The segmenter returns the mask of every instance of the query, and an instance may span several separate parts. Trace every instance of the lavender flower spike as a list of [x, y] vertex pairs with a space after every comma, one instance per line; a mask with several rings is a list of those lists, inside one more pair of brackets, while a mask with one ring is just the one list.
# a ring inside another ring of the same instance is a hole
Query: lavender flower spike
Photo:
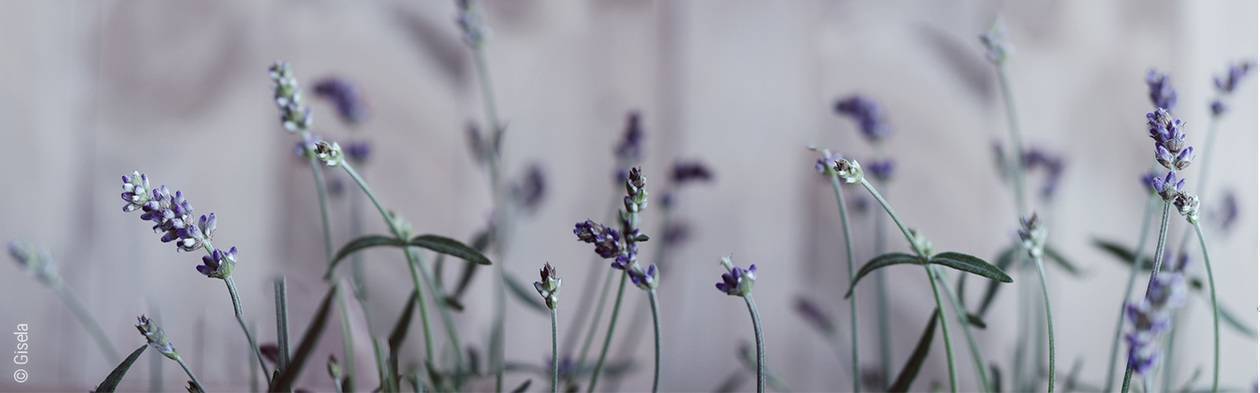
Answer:
[[150, 347], [159, 352], [166, 357], [178, 361], [180, 356], [169, 337], [166, 335], [163, 329], [145, 315], [142, 315], [137, 318], [137, 323], [135, 326], [138, 330], [145, 338]]
[[722, 281], [716, 283], [715, 287], [720, 291], [728, 295], [733, 296], [745, 297], [750, 294], [756, 279], [756, 264], [750, 265], [748, 269], [744, 269], [734, 265], [730, 257], [723, 257], [721, 263], [728, 271], [722, 274]]
[[1146, 81], [1148, 87], [1150, 100], [1154, 106], [1167, 110], [1173, 110], [1177, 102], [1177, 94], [1171, 85], [1171, 77], [1154, 69], [1152, 69], [1147, 72]]
[[1177, 179], [1174, 171], [1169, 171], [1165, 177], [1161, 178], [1157, 176], [1151, 178], [1151, 186], [1157, 194], [1161, 196], [1166, 201], [1170, 202], [1174, 200], [1181, 191], [1184, 186], [1185, 179]]
[[1021, 227], [1018, 232], [1020, 238], [1023, 246], [1028, 255], [1035, 260], [1040, 260], [1044, 252], [1044, 248], [1048, 232], [1041, 223], [1036, 213], [1034, 213], [1027, 219], [1021, 218]]
[[237, 250], [234, 246], [225, 252], [220, 249], [215, 249], [208, 255], [202, 257], [203, 264], [195, 267], [200, 273], [208, 277], [213, 278], [225, 279], [231, 276], [231, 274], [236, 264], [236, 258]]
[[333, 104], [339, 117], [347, 124], [356, 125], [362, 121], [364, 111], [360, 96], [357, 89], [345, 79], [333, 77], [320, 80], [315, 83], [313, 91], [317, 97], [326, 99]]
[[312, 121], [311, 110], [305, 106], [302, 100], [301, 90], [289, 64], [284, 62], [275, 62], [269, 69], [270, 75], [275, 87], [274, 100], [281, 113], [281, 122], [284, 128], [291, 133], [309, 130]]
[[1126, 340], [1130, 346], [1128, 358], [1135, 372], [1144, 376], [1157, 365], [1160, 358], [1158, 336], [1170, 327], [1171, 312], [1184, 303], [1186, 291], [1185, 279], [1180, 272], [1161, 272], [1153, 281], [1146, 297], [1138, 302], [1128, 304], [1124, 312], [1132, 327], [1132, 331], [1126, 334]]
[[1214, 83], [1217, 91], [1218, 97], [1212, 101], [1210, 108], [1213, 116], [1219, 116], [1225, 113], [1228, 108], [1224, 101], [1224, 97], [1232, 94], [1242, 79], [1255, 67], [1250, 61], [1243, 61], [1230, 66], [1223, 77], [1214, 77]]
[[313, 152], [318, 160], [330, 167], [336, 167], [341, 165], [344, 161], [344, 156], [341, 148], [339, 144], [335, 142], [322, 141], [316, 142]]
[[837, 114], [851, 118], [857, 123], [862, 134], [869, 142], [876, 143], [887, 137], [891, 131], [879, 105], [871, 99], [858, 95], [853, 95], [837, 101], [834, 108]]
[[122, 197], [126, 203], [123, 207], [124, 212], [142, 210], [141, 219], [154, 222], [153, 231], [162, 233], [161, 242], [174, 242], [179, 250], [192, 251], [203, 247], [213, 234], [216, 222], [212, 214], [194, 221], [193, 209], [182, 193], [177, 190], [173, 195], [167, 187], [161, 186], [146, 193], [149, 188], [148, 176], [134, 171], [131, 176], [123, 176], [123, 190]]
[[573, 232], [577, 237], [579, 241], [595, 245], [595, 252], [601, 257], [607, 259], [614, 258], [621, 254], [620, 233], [616, 230], [590, 220], [585, 220], [587, 221], [576, 223]]
[[555, 310], [558, 304], [558, 298], [557, 293], [562, 281], [557, 275], [556, 271], [552, 265], [546, 262], [544, 266], [540, 271], [540, 281], [534, 282], [534, 287], [541, 297], [542, 296], [548, 309]]
[[56, 288], [61, 286], [62, 280], [56, 269], [56, 265], [53, 258], [47, 251], [38, 249], [33, 245], [29, 243], [20, 241], [11, 241], [8, 245], [8, 251], [18, 265], [34, 277], [41, 283], [48, 286]]
[[1005, 28], [1000, 22], [995, 20], [989, 31], [979, 36], [979, 40], [986, 50], [986, 56], [990, 62], [996, 65], [1003, 65], [1011, 51], [1006, 39]]

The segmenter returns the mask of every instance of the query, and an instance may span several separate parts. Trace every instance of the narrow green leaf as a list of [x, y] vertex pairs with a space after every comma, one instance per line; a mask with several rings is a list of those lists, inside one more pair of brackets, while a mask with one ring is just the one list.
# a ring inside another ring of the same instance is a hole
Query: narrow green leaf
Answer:
[[[1133, 250], [1116, 242], [1097, 238], [1093, 238], [1093, 245], [1098, 248], [1115, 257], [1119, 261], [1123, 263], [1127, 266], [1132, 266], [1135, 256]], [[1148, 255], [1143, 255], [1141, 263], [1141, 268], [1147, 271], [1151, 270], [1153, 265], [1153, 258]]]
[[389, 363], [392, 369], [398, 370], [398, 359], [401, 346], [407, 336], [410, 324], [417, 306], [418, 297], [415, 291], [411, 291], [411, 294], [391, 332], [388, 339], [389, 359]]
[[491, 261], [481, 252], [454, 239], [437, 235], [428, 234], [416, 236], [409, 241], [409, 245], [428, 249], [435, 252], [456, 257], [472, 263], [483, 265], [490, 265]]
[[861, 267], [853, 279], [848, 290], [845, 295], [846, 300], [851, 296], [857, 283], [864, 277], [876, 270], [884, 267], [901, 264], [925, 264], [923, 259], [913, 255], [902, 253], [888, 253], [876, 257], [869, 261]]
[[1218, 311], [1221, 319], [1228, 326], [1248, 337], [1253, 339], [1257, 338], [1255, 329], [1248, 326], [1239, 318], [1235, 315], [1227, 310], [1223, 305], [1219, 305]]
[[135, 350], [128, 356], [115, 368], [111, 372], [96, 388], [93, 392], [104, 393], [114, 392], [117, 387], [122, 380], [126, 373], [138, 357], [149, 347], [146, 343]]
[[325, 279], [330, 278], [337, 265], [345, 258], [359, 251], [369, 248], [388, 245], [389, 246], [402, 247], [405, 243], [393, 237], [389, 237], [381, 235], [366, 235], [355, 239], [347, 243], [339, 249], [331, 261], [325, 274]]
[[982, 276], [997, 281], [1009, 283], [1014, 280], [1001, 269], [977, 257], [965, 254], [954, 252], [944, 252], [932, 257], [929, 263], [945, 266], [958, 270]]
[[980, 317], [974, 314], [967, 314], [966, 319], [969, 324], [980, 329], [987, 329], [987, 323]]
[[991, 380], [992, 386], [991, 391], [995, 393], [1002, 393], [1002, 378], [1001, 371], [997, 364], [990, 364], [990, 373], [992, 381]]
[[1055, 263], [1072, 276], [1077, 277], [1083, 277], [1083, 271], [1070, 261], [1061, 253], [1056, 249], [1047, 244], [1044, 248], [1044, 252], [1047, 259]]
[[917, 344], [911, 355], [899, 373], [893, 385], [887, 389], [891, 392], [907, 392], [919, 372], [929, 353], [934, 339], [938, 319], [939, 309], [935, 309]]
[[[988, 280], [986, 290], [976, 315], [982, 317], [987, 314], [987, 312], [995, 298], [998, 289], [1000, 285], [998, 281]], [[1002, 251], [996, 259], [996, 266], [1001, 269], [1006, 270], [1010, 267], [1021, 250], [1018, 245], [1012, 245]], [[960, 275], [960, 277], [965, 277], [968, 275]]]
[[508, 292], [532, 310], [540, 313], [549, 315], [550, 311], [542, 304], [537, 295], [532, 289], [517, 281], [514, 277], [509, 274], [504, 274], [503, 278], [507, 286]]
[[292, 385], [300, 374], [306, 361], [310, 357], [325, 329], [333, 298], [337, 292], [337, 286], [331, 286], [325, 296], [307, 328], [297, 349], [291, 358], [289, 366], [274, 379], [268, 391], [273, 392], [287, 392], [292, 390]]
[[[462, 311], [464, 307], [461, 300], [469, 287], [476, 273], [479, 269], [480, 265], [474, 264], [465, 264], [456, 287], [452, 293], [445, 298], [446, 303], [454, 308], [458, 311]], [[491, 240], [490, 228], [486, 228], [476, 234], [469, 244], [473, 249], [483, 252], [488, 248]], [[446, 255], [439, 255], [440, 259]]]
[[512, 393], [522, 393], [526, 392], [532, 383], [532, 379], [528, 379], [525, 381], [514, 389], [513, 388]]

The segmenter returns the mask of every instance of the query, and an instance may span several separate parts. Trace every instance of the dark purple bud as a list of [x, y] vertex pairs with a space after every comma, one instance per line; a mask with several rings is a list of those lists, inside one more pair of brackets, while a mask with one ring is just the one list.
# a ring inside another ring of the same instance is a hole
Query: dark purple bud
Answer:
[[1171, 85], [1171, 78], [1155, 69], [1152, 69], [1147, 72], [1146, 81], [1148, 88], [1148, 94], [1152, 104], [1158, 108], [1169, 110], [1173, 110], [1177, 102], [1177, 94]]
[[878, 104], [872, 100], [859, 95], [853, 95], [837, 101], [834, 108], [837, 114], [850, 118], [856, 122], [863, 136], [871, 143], [877, 143], [889, 135], [891, 131]]
[[884, 182], [890, 181], [894, 171], [895, 165], [894, 161], [891, 159], [885, 159], [883, 160], [871, 160], [867, 161], [867, 167], [864, 169], [873, 176], [877, 181]]
[[363, 104], [356, 88], [344, 79], [333, 77], [329, 77], [316, 82], [314, 86], [314, 92], [316, 96], [330, 101], [334, 106], [339, 117], [347, 124], [356, 125], [360, 123], [364, 116]]
[[676, 161], [674, 165], [671, 179], [677, 186], [691, 182], [707, 182], [713, 180], [713, 174], [706, 165], [698, 161]]
[[1214, 117], [1218, 117], [1222, 115], [1228, 111], [1228, 106], [1224, 102], [1219, 99], [1214, 99], [1210, 105], [1210, 109], [1211, 113]]
[[642, 146], [643, 134], [639, 112], [632, 111], [627, 114], [625, 127], [621, 141], [617, 145], [614, 150], [617, 158], [624, 163], [635, 163], [642, 159]]
[[533, 212], [539, 207], [545, 195], [546, 187], [546, 181], [544, 173], [540, 165], [535, 162], [527, 168], [525, 176], [517, 183], [512, 186], [512, 189], [515, 200], [528, 212]]
[[1227, 191], [1222, 199], [1218, 213], [1217, 219], [1219, 228], [1224, 232], [1229, 231], [1236, 222], [1239, 215], [1239, 206], [1236, 196], [1233, 192]]

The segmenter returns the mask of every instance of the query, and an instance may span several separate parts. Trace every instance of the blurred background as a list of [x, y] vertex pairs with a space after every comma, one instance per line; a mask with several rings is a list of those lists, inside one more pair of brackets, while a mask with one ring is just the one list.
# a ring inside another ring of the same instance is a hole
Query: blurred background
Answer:
[[[768, 365], [788, 386], [801, 391], [848, 390], [849, 368], [793, 309], [798, 296], [814, 300], [841, 326], [840, 340], [847, 347], [846, 269], [831, 187], [813, 170], [812, 143], [864, 160], [877, 155], [852, 123], [831, 111], [836, 100], [858, 92], [881, 103], [893, 132], [881, 149], [898, 164], [886, 194], [905, 220], [930, 238], [939, 250], [956, 250], [991, 258], [1016, 238], [1013, 200], [993, 164], [991, 143], [1006, 140], [1006, 120], [995, 76], [976, 37], [1000, 14], [1013, 50], [1008, 66], [1026, 143], [1062, 156], [1065, 166], [1055, 195], [1036, 204], [1050, 223], [1050, 242], [1083, 270], [1078, 278], [1049, 265], [1061, 375], [1080, 362], [1079, 383], [1100, 386], [1128, 268], [1091, 244], [1096, 237], [1134, 246], [1146, 196], [1138, 178], [1153, 162], [1144, 116], [1151, 108], [1143, 78], [1151, 67], [1170, 73], [1191, 143], [1202, 144], [1214, 74], [1256, 54], [1256, 1], [811, 1], [766, 3], [746, 1], [490, 1], [484, 1], [489, 68], [505, 123], [505, 176], [516, 182], [536, 163], [546, 176], [545, 196], [536, 212], [521, 217], [504, 263], [509, 274], [528, 284], [547, 260], [564, 276], [560, 335], [571, 334], [573, 314], [593, 269], [608, 270], [571, 232], [574, 221], [605, 218], [615, 190], [613, 154], [630, 110], [641, 112], [649, 190], [663, 186], [675, 159], [702, 160], [716, 179], [678, 192], [672, 218], [688, 223], [692, 236], [671, 253], [671, 269], [662, 276], [663, 390], [708, 391], [741, 372], [745, 391], [755, 384], [736, 356], [740, 343], [753, 341], [744, 304], [713, 289], [722, 255], [759, 266], [756, 295], [766, 326]], [[196, 273], [199, 253], [176, 253], [133, 214], [121, 213], [119, 176], [138, 170], [186, 195], [198, 212], [218, 214], [217, 244], [241, 249], [235, 277], [261, 342], [275, 342], [271, 280], [282, 274], [289, 281], [290, 331], [299, 336], [326, 290], [319, 220], [309, 170], [293, 152], [297, 139], [280, 128], [266, 67], [276, 60], [287, 60], [308, 90], [318, 78], [338, 77], [355, 85], [364, 102], [364, 120], [354, 127], [337, 119], [332, 104], [311, 97], [317, 134], [336, 140], [370, 142], [372, 158], [359, 167], [386, 205], [403, 214], [418, 231], [467, 239], [486, 224], [492, 207], [485, 177], [466, 147], [465, 127], [483, 118], [476, 76], [450, 1], [13, 1], [0, 2], [0, 162], [10, 180], [0, 199], [0, 240], [28, 239], [54, 254], [68, 287], [82, 299], [120, 351], [144, 343], [132, 325], [137, 314], [154, 314], [209, 390], [246, 391], [250, 356], [221, 283]], [[1228, 231], [1207, 223], [1221, 302], [1251, 328], [1256, 325], [1256, 79], [1248, 78], [1230, 100], [1233, 109], [1220, 123], [1212, 184], [1202, 200], [1205, 211], [1218, 211], [1226, 194], [1234, 194], [1241, 217]], [[82, 390], [97, 385], [116, 363], [105, 359], [55, 295], [11, 263], [0, 268], [0, 331], [24, 322], [31, 328], [29, 382], [0, 378], [0, 390]], [[891, 329], [895, 368], [907, 358], [932, 308], [931, 292], [917, 268], [891, 268]], [[372, 334], [387, 335], [412, 286], [397, 251], [366, 251]], [[1000, 292], [977, 343], [1008, 379], [1019, 323], [1018, 288], [1035, 289], [1036, 276], [1011, 270], [1016, 281]], [[1208, 302], [1192, 294], [1178, 329], [1176, 386], [1200, 373], [1194, 387], [1211, 383], [1211, 326]], [[542, 365], [549, 355], [548, 318], [509, 298], [507, 360]], [[487, 270], [478, 275], [455, 322], [465, 340], [485, 353], [492, 314], [492, 281]], [[1223, 327], [1221, 387], [1251, 390], [1257, 371], [1255, 340]], [[342, 173], [327, 171], [344, 189], [332, 197], [334, 237], [339, 245], [353, 237], [346, 223], [352, 208], [362, 209], [369, 234], [387, 231]], [[321, 392], [333, 389], [322, 363], [330, 353], [343, 357], [335, 318], [298, 385]], [[632, 352], [614, 348], [614, 358], [636, 357], [636, 368], [617, 388], [645, 391], [651, 380], [651, 325], [640, 324], [642, 339]], [[123, 382], [123, 390], [148, 390], [153, 372], [162, 372], [164, 390], [181, 390], [182, 374], [176, 365], [142, 359]], [[879, 367], [872, 285], [859, 289], [863, 369]], [[359, 389], [375, 385], [368, 325], [354, 307]], [[873, 210], [853, 213], [857, 259], [871, 259]], [[939, 339], [914, 389], [948, 382]], [[959, 329], [954, 330], [961, 386], [977, 386]], [[414, 324], [401, 363], [416, 366], [424, 349]], [[640, 293], [630, 288], [622, 322], [647, 307]], [[644, 215], [645, 228], [654, 238], [660, 221], [659, 203]], [[532, 377], [541, 390], [545, 377], [514, 372], [508, 387]], [[905, 250], [892, 226], [884, 226], [890, 249]], [[972, 279], [966, 298], [974, 308], [983, 286]], [[492, 390], [491, 377], [470, 388]], [[1202, 274], [1196, 250], [1191, 274]]]

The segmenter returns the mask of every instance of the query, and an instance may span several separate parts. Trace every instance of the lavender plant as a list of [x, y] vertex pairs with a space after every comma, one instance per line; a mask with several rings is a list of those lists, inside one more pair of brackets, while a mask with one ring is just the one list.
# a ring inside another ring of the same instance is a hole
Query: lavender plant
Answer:
[[191, 381], [189, 391], [200, 392], [205, 392], [201, 384], [185, 362], [180, 354], [176, 349], [171, 339], [166, 335], [165, 331], [152, 320], [141, 314], [137, 320], [136, 328], [145, 338], [149, 346], [164, 356], [178, 363]]
[[117, 351], [105, 334], [99, 323], [66, 284], [57, 269], [55, 260], [48, 251], [40, 249], [29, 243], [21, 241], [11, 241], [8, 245], [9, 254], [17, 264], [38, 282], [52, 290], [61, 300], [71, 312], [82, 327], [88, 331], [99, 350], [108, 360], [113, 361], [120, 359]]
[[235, 316], [251, 347], [268, 382], [271, 383], [271, 375], [262, 359], [262, 355], [253, 334], [247, 327], [240, 297], [232, 275], [237, 263], [237, 248], [231, 247], [226, 251], [214, 247], [212, 240], [217, 228], [217, 218], [213, 213], [194, 219], [193, 209], [180, 190], [173, 193], [164, 185], [152, 189], [148, 176], [137, 171], [122, 177], [123, 212], [141, 211], [140, 219], [154, 223], [153, 230], [162, 234], [161, 241], [165, 243], [174, 242], [178, 251], [190, 252], [200, 249], [205, 250], [201, 265], [196, 266], [197, 271], [208, 278], [222, 279], [226, 286], [233, 306]]
[[735, 296], [743, 298], [749, 311], [753, 323], [756, 346], [757, 381], [757, 389], [759, 393], [764, 392], [766, 384], [765, 348], [763, 331], [761, 319], [751, 293], [756, 279], [756, 264], [751, 265], [746, 269], [735, 266], [730, 257], [723, 257], [720, 262], [725, 271], [721, 276], [722, 280], [715, 285], [718, 290], [730, 296]]
[[558, 392], [559, 384], [560, 359], [557, 347], [557, 315], [556, 311], [558, 304], [558, 290], [561, 284], [561, 279], [557, 276], [556, 271], [548, 262], [540, 271], [540, 281], [534, 282], [534, 287], [538, 293], [544, 300], [547, 307], [550, 311], [551, 321], [551, 340], [552, 344], [551, 365], [552, 376], [551, 381], [551, 389], [553, 393]]
[[[847, 210], [839, 176], [830, 162], [835, 162], [836, 158], [828, 151], [824, 151], [816, 166], [830, 181], [834, 194], [839, 213], [847, 263], [848, 281], [854, 281], [854, 254]], [[856, 296], [849, 297], [851, 349], [851, 365], [852, 387], [855, 392], [860, 390], [859, 366], [858, 321]], [[861, 122], [865, 129], [879, 127], [866, 122]], [[837, 107], [838, 111], [841, 105], [849, 101], [842, 101]], [[874, 111], [868, 107], [865, 113]], [[849, 100], [851, 101], [861, 99], [859, 97]]]

